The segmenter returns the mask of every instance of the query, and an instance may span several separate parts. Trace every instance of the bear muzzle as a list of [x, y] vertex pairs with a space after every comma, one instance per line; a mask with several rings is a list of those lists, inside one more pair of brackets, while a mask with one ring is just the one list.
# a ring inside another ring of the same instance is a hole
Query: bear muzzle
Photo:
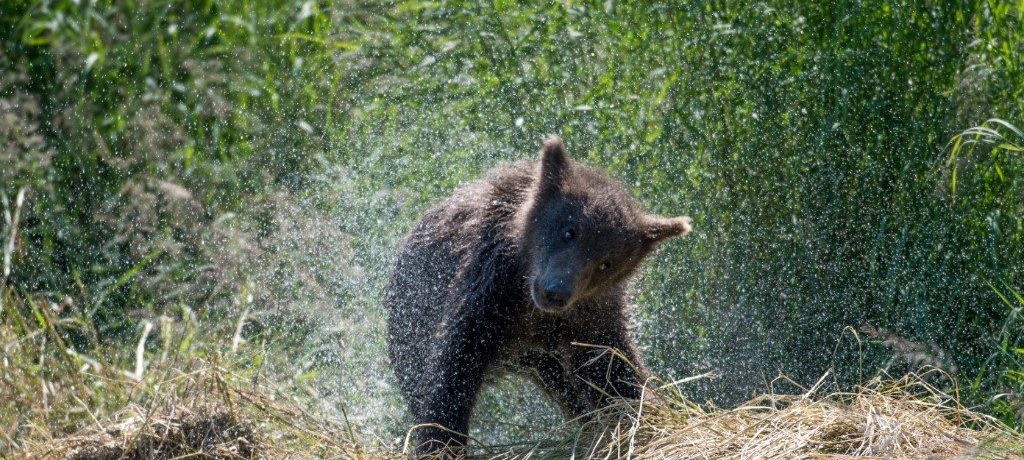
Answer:
[[558, 277], [550, 278], [545, 280], [537, 277], [531, 285], [531, 298], [536, 307], [544, 312], [555, 313], [566, 311], [571, 307], [574, 299], [574, 291], [572, 283], [564, 278]]

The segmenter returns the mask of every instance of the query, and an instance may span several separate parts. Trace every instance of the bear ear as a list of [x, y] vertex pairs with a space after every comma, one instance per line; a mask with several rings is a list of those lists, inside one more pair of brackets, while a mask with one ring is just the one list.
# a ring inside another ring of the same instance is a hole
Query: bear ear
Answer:
[[692, 219], [687, 216], [683, 216], [671, 218], [659, 216], [647, 216], [644, 223], [643, 234], [644, 239], [649, 242], [654, 243], [673, 237], [686, 235], [692, 231]]
[[560, 137], [553, 135], [546, 138], [540, 150], [540, 176], [540, 184], [542, 189], [549, 189], [556, 188], [570, 168], [570, 160], [568, 154]]

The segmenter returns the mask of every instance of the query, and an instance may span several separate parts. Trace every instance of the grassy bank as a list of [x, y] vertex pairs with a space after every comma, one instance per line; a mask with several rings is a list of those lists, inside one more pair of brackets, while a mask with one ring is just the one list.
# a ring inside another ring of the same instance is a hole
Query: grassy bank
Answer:
[[[326, 414], [316, 403], [320, 397], [310, 385], [281, 386], [259, 364], [265, 357], [237, 350], [237, 337], [213, 343], [193, 342], [196, 332], [215, 335], [199, 326], [194, 330], [175, 330], [165, 323], [142, 332], [136, 369], [125, 369], [106, 356], [86, 356], [56, 339], [68, 325], [28, 302], [34, 317], [11, 315], [0, 326], [0, 337], [8, 342], [8, 357], [0, 368], [1, 398], [12, 403], [0, 415], [0, 429], [5, 439], [4, 457], [89, 460], [207, 458], [239, 459], [268, 458], [407, 459], [408, 441], [377, 439], [343, 416], [339, 419]], [[945, 394], [919, 375], [896, 380], [880, 377], [852, 390], [828, 394], [833, 382], [827, 374], [801, 395], [766, 394], [730, 410], [697, 405], [680, 392], [678, 382], [650, 381], [645, 404], [623, 402], [592, 415], [585, 423], [568, 423], [545, 432], [537, 441], [494, 445], [473, 441], [473, 458], [546, 459], [771, 458], [1024, 458], [1024, 437], [995, 419], [962, 406], [956, 395]], [[160, 340], [173, 351], [165, 355], [145, 357], [145, 341]]]

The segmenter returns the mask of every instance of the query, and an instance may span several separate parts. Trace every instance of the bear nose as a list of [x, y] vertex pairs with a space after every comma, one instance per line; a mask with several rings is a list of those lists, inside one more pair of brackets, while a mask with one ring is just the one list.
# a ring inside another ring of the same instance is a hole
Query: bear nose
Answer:
[[545, 302], [553, 306], [560, 307], [565, 306], [572, 294], [564, 280], [560, 279], [551, 279], [543, 286], [543, 295]]

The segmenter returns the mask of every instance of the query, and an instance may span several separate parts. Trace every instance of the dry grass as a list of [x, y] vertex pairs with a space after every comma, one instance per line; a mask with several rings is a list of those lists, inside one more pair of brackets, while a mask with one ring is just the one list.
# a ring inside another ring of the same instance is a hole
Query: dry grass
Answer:
[[1002, 458], [1024, 459], [1024, 441], [1019, 434], [992, 418], [960, 406], [955, 398], [938, 390], [916, 375], [909, 375], [897, 380], [875, 379], [855, 391], [819, 395], [815, 387], [801, 395], [765, 395], [731, 410], [704, 409], [676, 393], [655, 391], [655, 396], [643, 404], [622, 404], [601, 415], [599, 420], [579, 431], [567, 445], [540, 445], [523, 452], [508, 452], [503, 458], [673, 459], [678, 458], [726, 459], [765, 458], [880, 458], [891, 459]]
[[68, 436], [37, 436], [15, 455], [24, 458], [69, 459], [82, 460], [216, 458], [220, 459], [291, 458], [339, 458], [344, 459], [385, 458], [396, 456], [359, 439], [350, 426], [305, 411], [302, 403], [282, 395], [271, 387], [254, 385], [216, 366], [203, 365], [190, 372], [156, 384], [166, 392], [165, 398], [146, 405], [132, 403], [107, 420], [94, 420], [90, 426]]
[[[162, 321], [157, 335], [171, 354], [147, 353], [145, 345], [151, 327], [143, 328], [133, 359], [98, 347], [90, 356], [73, 350], [62, 338], [75, 322], [53, 316], [60, 307], [17, 296], [8, 290], [0, 295], [6, 310], [0, 316], [0, 402], [0, 457], [61, 459], [306, 458], [374, 459], [404, 458], [401, 448], [369, 438], [347, 423], [317, 413], [315, 392], [303, 386], [276, 386], [274, 376], [252, 371], [261, 358], [235, 351], [235, 340], [212, 341], [202, 346], [187, 346], [197, 334], [224, 337], [238, 328], [214, 333], [168, 326], [170, 320]], [[930, 384], [936, 375], [910, 375], [897, 379], [875, 379], [850, 392], [825, 393], [819, 385], [800, 395], [766, 395], [730, 410], [703, 407], [687, 400], [674, 384], [649, 384], [643, 404], [623, 402], [593, 414], [586, 423], [568, 423], [537, 444], [473, 447], [474, 458], [516, 459], [811, 458], [995, 458], [1024, 460], [1024, 438], [995, 419], [962, 406], [957, 397]], [[133, 372], [123, 368], [130, 362], [136, 362]]]
[[[480, 447], [474, 457], [503, 459], [554, 458], [616, 459], [865, 458], [908, 459], [973, 458], [1024, 459], [1024, 441], [1021, 436], [991, 418], [959, 406], [955, 399], [913, 375], [897, 380], [875, 380], [855, 391], [819, 396], [814, 389], [798, 396], [766, 395], [731, 410], [705, 409], [672, 392], [656, 390], [644, 405], [622, 403], [603, 411], [583, 426], [568, 424], [550, 440], [537, 446]], [[19, 455], [28, 458], [95, 459], [268, 458], [323, 458], [368, 459], [404, 458], [401, 453], [360, 440], [350, 427], [306, 412], [296, 402], [276, 396], [271, 388], [256, 388], [215, 367], [208, 366], [164, 384], [173, 397], [147, 407], [131, 405], [107, 421], [95, 420], [93, 425], [70, 436], [32, 441]]]

